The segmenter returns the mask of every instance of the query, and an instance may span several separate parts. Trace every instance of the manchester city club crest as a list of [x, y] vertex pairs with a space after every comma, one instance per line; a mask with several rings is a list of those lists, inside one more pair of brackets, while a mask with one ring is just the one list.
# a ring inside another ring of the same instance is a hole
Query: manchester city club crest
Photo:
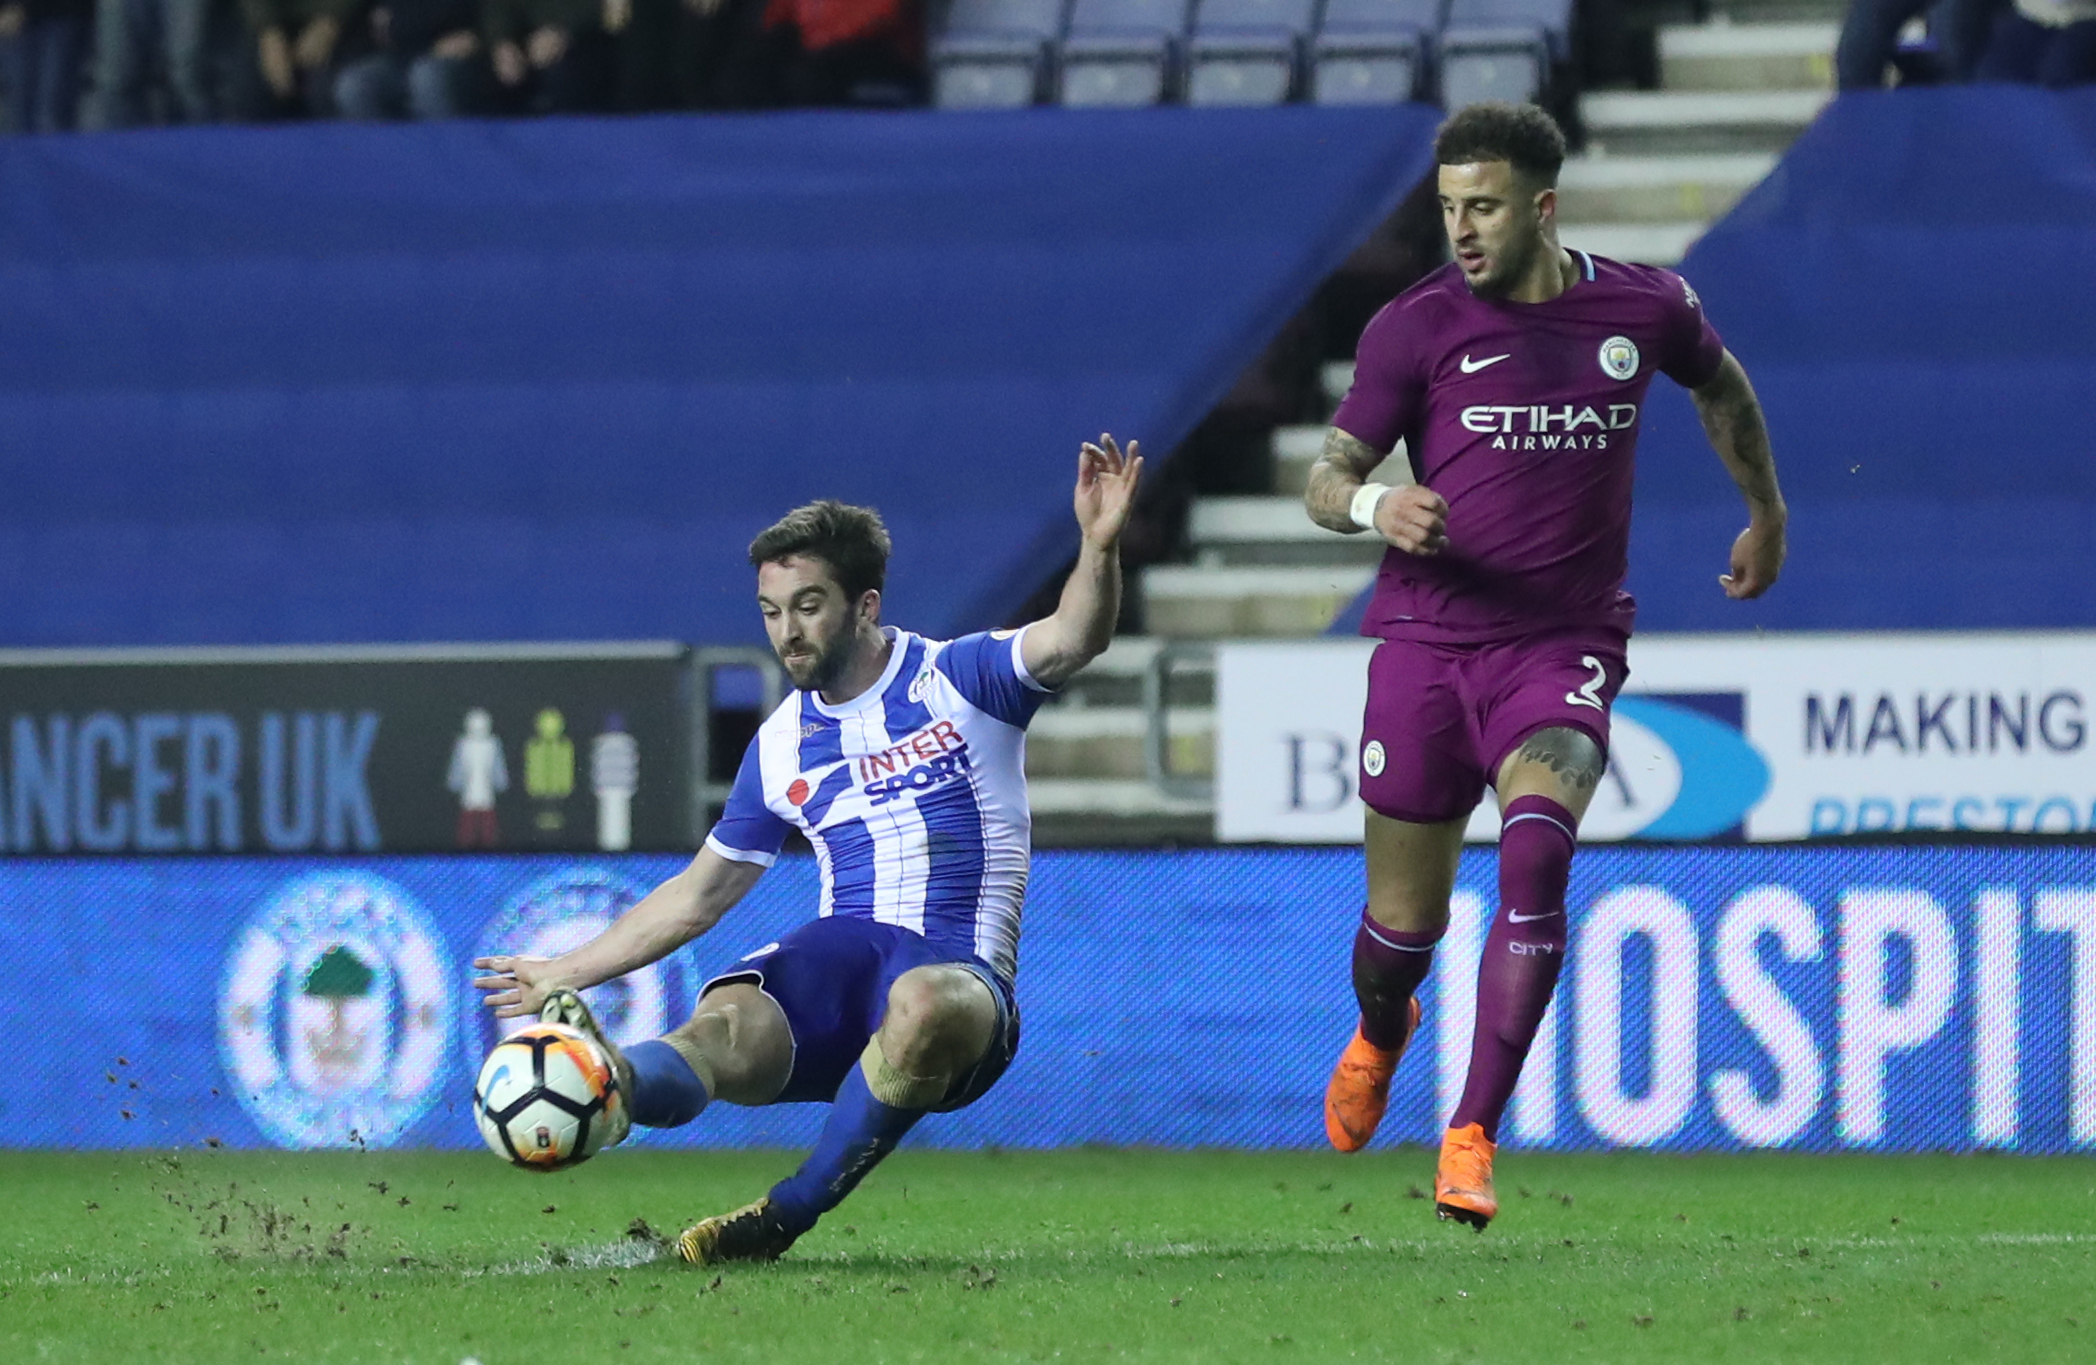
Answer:
[[1609, 338], [1602, 343], [1599, 352], [1599, 364], [1606, 374], [1617, 381], [1628, 381], [1638, 373], [1640, 356], [1636, 344], [1626, 336], [1617, 335]]
[[444, 953], [420, 910], [403, 890], [382, 878], [359, 872], [324, 872], [300, 877], [284, 885], [244, 927], [231, 955], [220, 1005], [220, 1043], [240, 1101], [263, 1132], [279, 1146], [302, 1148], [347, 1145], [383, 1146], [397, 1140], [433, 1102], [453, 1008]]
[[[555, 957], [594, 938], [644, 895], [644, 889], [603, 869], [575, 867], [533, 882], [486, 924], [479, 936], [474, 956]], [[681, 1021], [694, 996], [685, 955], [677, 954], [582, 992], [604, 1031], [621, 1047], [659, 1036]], [[462, 1034], [469, 1050], [468, 1068], [475, 1073], [498, 1038], [534, 1022], [526, 1018], [498, 1020], [474, 998], [466, 1007], [471, 1013]]]

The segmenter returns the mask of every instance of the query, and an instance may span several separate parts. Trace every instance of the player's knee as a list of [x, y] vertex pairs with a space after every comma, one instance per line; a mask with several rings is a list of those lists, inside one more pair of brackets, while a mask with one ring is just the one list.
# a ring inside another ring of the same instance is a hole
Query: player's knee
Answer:
[[987, 1047], [996, 1024], [996, 1006], [986, 984], [972, 972], [950, 967], [919, 967], [901, 975], [890, 988], [880, 1039], [884, 1054], [896, 1068], [918, 1076], [958, 1070], [973, 1062]]
[[781, 1090], [791, 1069], [793, 1047], [790, 1029], [777, 1005], [752, 984], [731, 983], [708, 993], [686, 1023], [665, 1036], [667, 1040], [690, 1060], [713, 1096], [739, 1104], [762, 1104]]

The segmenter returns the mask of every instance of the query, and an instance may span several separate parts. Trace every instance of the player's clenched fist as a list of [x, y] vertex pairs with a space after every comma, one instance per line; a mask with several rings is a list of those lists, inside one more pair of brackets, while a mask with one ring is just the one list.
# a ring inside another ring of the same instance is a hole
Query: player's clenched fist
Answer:
[[1446, 545], [1447, 502], [1441, 495], [1422, 485], [1412, 484], [1392, 489], [1380, 498], [1374, 514], [1375, 529], [1388, 543], [1405, 552], [1426, 556], [1438, 554]]

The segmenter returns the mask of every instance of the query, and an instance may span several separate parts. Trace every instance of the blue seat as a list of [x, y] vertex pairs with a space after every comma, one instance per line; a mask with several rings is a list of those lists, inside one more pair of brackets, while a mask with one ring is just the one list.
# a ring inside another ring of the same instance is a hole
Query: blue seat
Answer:
[[1024, 107], [1035, 103], [1046, 94], [1054, 44], [1062, 35], [1069, 0], [954, 0], [942, 33], [932, 43], [933, 104], [943, 109]]
[[1309, 99], [1318, 104], [1385, 104], [1409, 101], [1424, 94], [1431, 40], [1440, 27], [1445, 0], [1327, 0], [1320, 29], [1311, 46]]
[[1068, 33], [1061, 46], [1056, 79], [1058, 102], [1067, 107], [1137, 107], [1161, 103], [1175, 96], [1190, 0], [1073, 0]]
[[1572, 0], [1452, 0], [1441, 43], [1440, 64], [1442, 102], [1450, 111], [1485, 100], [1528, 101], [1542, 98], [1554, 69], [1568, 59]]
[[1272, 105], [1289, 101], [1300, 87], [1306, 41], [1315, 24], [1318, 0], [1200, 0], [1188, 46], [1186, 102], [1198, 106]]

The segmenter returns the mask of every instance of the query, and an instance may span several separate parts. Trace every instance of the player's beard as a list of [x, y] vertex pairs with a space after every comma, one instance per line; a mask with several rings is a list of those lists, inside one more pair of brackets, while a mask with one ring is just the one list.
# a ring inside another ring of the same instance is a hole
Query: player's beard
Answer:
[[853, 623], [848, 619], [838, 633], [826, 641], [804, 639], [799, 646], [811, 653], [799, 659], [789, 659], [784, 651], [780, 653], [781, 663], [794, 687], [806, 691], [821, 692], [830, 688], [841, 678], [849, 663], [853, 634]]
[[1501, 298], [1508, 294], [1516, 283], [1526, 276], [1545, 244], [1540, 232], [1508, 239], [1484, 275], [1476, 279], [1466, 278], [1466, 283], [1475, 296], [1490, 298]]

